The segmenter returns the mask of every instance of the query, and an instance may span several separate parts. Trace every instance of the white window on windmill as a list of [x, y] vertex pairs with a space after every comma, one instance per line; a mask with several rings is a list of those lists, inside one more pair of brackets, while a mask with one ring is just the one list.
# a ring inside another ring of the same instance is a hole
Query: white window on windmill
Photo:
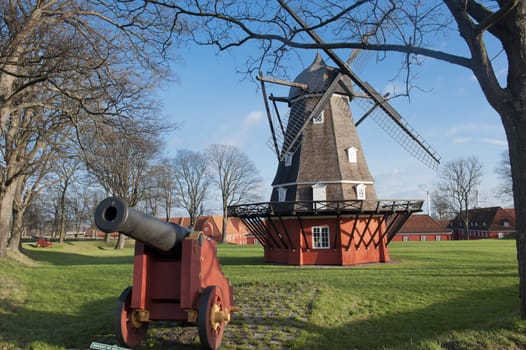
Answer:
[[313, 124], [323, 124], [324, 122], [324, 111], [321, 112], [321, 113], [316, 116], [315, 115], [312, 119]]
[[279, 187], [278, 190], [278, 200], [279, 202], [283, 202], [286, 201], [286, 197], [287, 189], [283, 187]]
[[357, 199], [360, 200], [365, 200], [366, 198], [366, 193], [365, 188], [366, 190], [366, 185], [362, 183], [359, 184], [355, 186]]
[[329, 226], [313, 226], [312, 229], [312, 245], [313, 249], [326, 249], [330, 248], [329, 230]]
[[326, 185], [322, 183], [318, 183], [314, 185], [313, 184], [312, 188], [314, 207], [313, 209], [321, 209], [326, 208], [326, 202], [325, 202], [327, 198], [326, 189]]
[[286, 167], [290, 167], [292, 164], [293, 154], [291, 152], [287, 152], [285, 155], [285, 156], [284, 160], [285, 164]]
[[357, 163], [357, 153], [358, 149], [356, 147], [352, 146], [348, 148], [347, 147], [346, 151], [349, 163]]

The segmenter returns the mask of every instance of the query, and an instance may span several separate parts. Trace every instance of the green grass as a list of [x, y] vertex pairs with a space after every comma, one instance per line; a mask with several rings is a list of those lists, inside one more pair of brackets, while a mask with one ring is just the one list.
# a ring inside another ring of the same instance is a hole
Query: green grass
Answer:
[[[516, 262], [515, 242], [511, 240], [392, 243], [390, 249], [393, 263], [341, 268], [331, 267], [295, 267], [263, 264], [261, 247], [220, 245], [219, 252], [224, 272], [234, 285], [237, 302], [242, 308], [225, 331], [224, 349], [275, 349], [283, 348], [312, 349], [526, 349], [526, 322], [518, 319], [518, 280]], [[129, 247], [121, 251], [116, 251], [100, 242], [74, 242], [48, 248], [25, 247], [25, 252], [32, 260], [19, 261], [12, 259], [0, 259], [0, 349], [87, 349], [92, 340], [111, 339], [113, 310], [116, 298], [131, 281], [133, 248]], [[166, 330], [154, 328], [143, 348], [161, 348]]]

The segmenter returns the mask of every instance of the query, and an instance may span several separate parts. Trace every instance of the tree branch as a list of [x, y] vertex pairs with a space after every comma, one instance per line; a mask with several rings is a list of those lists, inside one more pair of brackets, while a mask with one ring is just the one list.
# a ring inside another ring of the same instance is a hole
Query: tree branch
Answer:
[[480, 33], [488, 31], [497, 37], [502, 39], [506, 32], [509, 32], [509, 28], [507, 27], [507, 23], [503, 23], [500, 21], [504, 18], [513, 10], [518, 6], [521, 0], [510, 0], [506, 6], [502, 6], [498, 11], [494, 12], [491, 11], [481, 4], [473, 0], [468, 0], [466, 9], [469, 15], [479, 22], [475, 27], [475, 30]]

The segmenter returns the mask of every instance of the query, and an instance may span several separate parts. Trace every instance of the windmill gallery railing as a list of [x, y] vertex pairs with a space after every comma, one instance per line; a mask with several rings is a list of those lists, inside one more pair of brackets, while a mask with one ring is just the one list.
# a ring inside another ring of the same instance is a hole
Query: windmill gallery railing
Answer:
[[[338, 222], [340, 219], [349, 218], [357, 222], [361, 219], [366, 224], [361, 228], [355, 224], [349, 234], [348, 243], [341, 245], [347, 250], [351, 248], [353, 237], [360, 237], [355, 244], [356, 249], [363, 243], [367, 249], [371, 244], [378, 245], [385, 237], [388, 244], [412, 213], [421, 211], [423, 200], [343, 200], [339, 201], [306, 201], [284, 202], [267, 202], [247, 204], [232, 206], [228, 207], [228, 215], [240, 218], [261, 244], [271, 249], [295, 249], [297, 244], [294, 244], [287, 226], [283, 224], [285, 220], [293, 219], [298, 220], [303, 240], [308, 250], [309, 246], [302, 223], [303, 219], [310, 217], [321, 216], [327, 218], [331, 217]], [[367, 242], [363, 242], [369, 226], [373, 220], [378, 220], [385, 225], [382, 231], [379, 225]]]
[[378, 213], [417, 212], [421, 210], [423, 204], [423, 200], [343, 200], [339, 201], [301, 201], [279, 202], [266, 202], [246, 204], [231, 206], [228, 209], [228, 215], [237, 217], [264, 216], [277, 216], [290, 215], [295, 216], [299, 215], [306, 216], [324, 214], [333, 214]]

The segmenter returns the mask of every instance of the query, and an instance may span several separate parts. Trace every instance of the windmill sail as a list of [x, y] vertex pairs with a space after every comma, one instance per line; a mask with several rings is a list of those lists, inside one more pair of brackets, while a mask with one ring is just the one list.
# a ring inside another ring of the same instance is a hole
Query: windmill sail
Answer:
[[[354, 84], [356, 89], [362, 92], [370, 98], [372, 105], [378, 107], [371, 111], [371, 115], [376, 122], [397, 142], [407, 151], [428, 166], [436, 170], [440, 162], [440, 158], [438, 154], [400, 115], [379, 93], [366, 82], [362, 81], [351, 69], [347, 63], [342, 60], [333, 50], [327, 48], [323, 48], [324, 52], [335, 62], [340, 69], [341, 73], [349, 77]], [[316, 43], [323, 47], [324, 43], [319, 36], [310, 29], [307, 26], [298, 15], [291, 10], [283, 0], [278, 0], [283, 8], [292, 16], [311, 37]]]
[[[366, 99], [356, 98], [352, 100], [351, 104], [356, 104], [362, 109], [368, 113], [368, 117], [372, 118], [377, 125], [381, 127], [384, 131], [405, 150], [414, 157], [433, 170], [437, 170], [440, 163], [440, 156], [424, 138], [381, 96], [377, 92], [371, 88], [372, 92], [378, 94], [377, 98], [386, 101], [381, 104], [376, 103], [371, 99]], [[366, 86], [369, 85], [365, 82]]]

